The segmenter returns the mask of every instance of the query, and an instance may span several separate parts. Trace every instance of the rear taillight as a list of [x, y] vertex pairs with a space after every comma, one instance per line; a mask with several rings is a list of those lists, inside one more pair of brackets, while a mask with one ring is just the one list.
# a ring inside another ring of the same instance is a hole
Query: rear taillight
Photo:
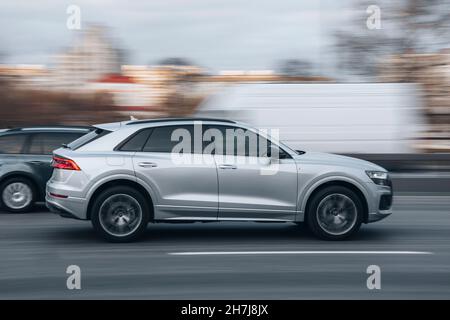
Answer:
[[53, 167], [57, 169], [70, 170], [75, 170], [79, 171], [80, 169], [79, 167], [73, 160], [58, 156], [53, 156], [52, 167]]

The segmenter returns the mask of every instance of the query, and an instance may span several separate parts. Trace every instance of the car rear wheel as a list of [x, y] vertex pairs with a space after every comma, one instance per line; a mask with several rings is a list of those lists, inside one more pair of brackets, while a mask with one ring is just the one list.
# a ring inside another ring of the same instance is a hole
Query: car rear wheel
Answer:
[[322, 239], [329, 240], [343, 240], [348, 238], [357, 232], [361, 225], [363, 218], [363, 208], [362, 201], [355, 192], [348, 188], [341, 186], [330, 186], [321, 190], [313, 196], [307, 209], [307, 215], [306, 219], [308, 227], [314, 235]]
[[1, 194], [0, 201], [1, 207], [9, 212], [14, 213], [20, 213], [29, 212], [32, 208], [34, 204], [36, 195], [34, 187], [32, 183], [28, 179], [20, 177], [12, 178], [5, 181], [1, 184], [0, 189]]
[[102, 192], [94, 201], [91, 213], [91, 219], [94, 229], [105, 239], [111, 242], [129, 242], [137, 239], [145, 232], [149, 219], [149, 208], [146, 200], [140, 192], [128, 186], [116, 186], [108, 189]]

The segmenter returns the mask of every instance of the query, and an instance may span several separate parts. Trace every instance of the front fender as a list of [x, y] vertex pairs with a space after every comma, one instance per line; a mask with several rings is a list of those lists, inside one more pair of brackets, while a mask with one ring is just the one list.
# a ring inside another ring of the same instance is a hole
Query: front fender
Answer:
[[300, 192], [298, 200], [297, 208], [298, 212], [304, 214], [305, 212], [307, 203], [312, 193], [325, 183], [336, 181], [349, 183], [359, 189], [366, 199], [367, 199], [369, 195], [369, 191], [367, 190], [363, 181], [357, 178], [349, 176], [344, 173], [330, 173], [325, 175], [319, 176], [306, 183], [306, 184]]

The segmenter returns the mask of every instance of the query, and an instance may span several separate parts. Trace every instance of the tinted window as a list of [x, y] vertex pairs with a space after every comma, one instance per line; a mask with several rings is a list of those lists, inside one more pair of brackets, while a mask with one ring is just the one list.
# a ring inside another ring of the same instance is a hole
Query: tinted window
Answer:
[[70, 149], [75, 150], [99, 138], [111, 132], [106, 130], [101, 129], [97, 129], [95, 130], [90, 132], [80, 137], [74, 141], [67, 145]]
[[[154, 128], [143, 150], [145, 152], [162, 152], [169, 153], [173, 152], [188, 153], [194, 153], [194, 147], [199, 148], [195, 153], [201, 153], [203, 148], [202, 143], [202, 132], [199, 137], [194, 137], [194, 125], [184, 125], [182, 126], [167, 126]], [[198, 139], [199, 142], [196, 147], [193, 140]]]
[[208, 126], [208, 130], [206, 133], [206, 137], [211, 136], [215, 146], [215, 154], [222, 154], [240, 156], [250, 156], [254, 157], [267, 155], [270, 147], [270, 141], [252, 131], [247, 129], [229, 126]]
[[26, 140], [28, 136], [29, 135], [23, 134], [10, 134], [12, 135], [8, 135], [0, 136], [0, 153], [7, 154], [18, 154], [22, 152]]
[[137, 133], [124, 143], [119, 149], [121, 151], [142, 151], [147, 140], [149, 136], [152, 131], [152, 129], [146, 129]]
[[32, 135], [32, 139], [29, 148], [28, 153], [33, 154], [51, 154], [53, 150], [60, 148], [62, 144], [66, 144], [80, 137], [81, 133], [52, 132], [48, 132], [46, 133], [37, 133]]

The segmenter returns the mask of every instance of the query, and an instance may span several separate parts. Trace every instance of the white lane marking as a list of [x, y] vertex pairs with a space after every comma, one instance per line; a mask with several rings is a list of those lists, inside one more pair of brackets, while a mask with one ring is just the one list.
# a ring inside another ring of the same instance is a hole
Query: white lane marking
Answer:
[[172, 255], [234, 255], [266, 255], [289, 254], [301, 254], [306, 255], [310, 254], [314, 255], [327, 254], [362, 254], [389, 255], [425, 255], [434, 254], [433, 252], [417, 251], [211, 251], [207, 252], [172, 252], [167, 254]]

